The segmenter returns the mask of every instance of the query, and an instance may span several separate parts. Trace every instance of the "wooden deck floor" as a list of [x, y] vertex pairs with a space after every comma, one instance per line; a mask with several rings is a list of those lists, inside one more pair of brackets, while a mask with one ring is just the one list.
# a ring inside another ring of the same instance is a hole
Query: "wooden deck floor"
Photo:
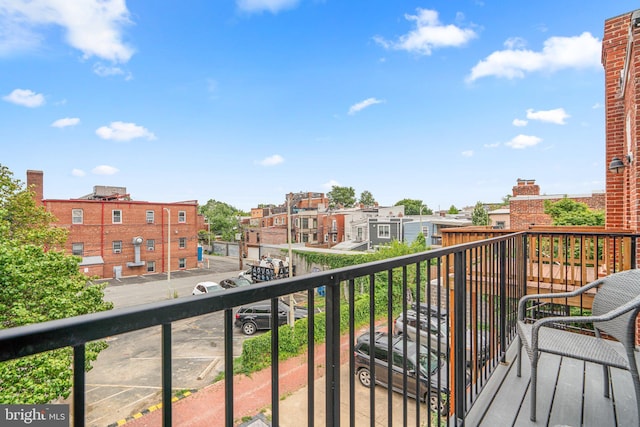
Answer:
[[465, 421], [465, 425], [486, 427], [503, 426], [592, 426], [596, 427], [609, 426], [639, 426], [634, 390], [630, 373], [620, 369], [611, 369], [611, 379], [613, 390], [609, 399], [604, 397], [603, 368], [599, 365], [553, 355], [545, 354], [540, 358], [538, 370], [537, 422], [530, 421], [530, 367], [528, 358], [523, 350], [522, 376], [517, 378], [516, 345], [514, 341], [507, 353], [507, 363], [499, 366], [472, 407]]

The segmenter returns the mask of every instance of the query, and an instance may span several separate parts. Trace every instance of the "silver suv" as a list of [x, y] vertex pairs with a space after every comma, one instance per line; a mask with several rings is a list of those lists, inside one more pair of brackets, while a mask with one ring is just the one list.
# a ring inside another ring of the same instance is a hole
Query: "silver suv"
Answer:
[[[437, 317], [428, 315], [421, 309], [420, 318], [420, 343], [423, 345], [441, 353], [447, 356], [450, 343], [448, 331], [448, 323], [446, 315]], [[405, 317], [402, 313], [395, 319], [393, 333], [397, 336], [405, 334], [413, 341], [416, 341], [416, 333], [418, 329], [417, 314], [415, 310], [408, 310]], [[488, 348], [483, 335], [478, 331], [475, 344], [472, 341], [472, 335], [470, 330], [467, 330], [466, 343], [466, 358], [469, 364], [472, 359], [472, 345], [476, 344], [479, 363], [485, 361], [488, 356]]]

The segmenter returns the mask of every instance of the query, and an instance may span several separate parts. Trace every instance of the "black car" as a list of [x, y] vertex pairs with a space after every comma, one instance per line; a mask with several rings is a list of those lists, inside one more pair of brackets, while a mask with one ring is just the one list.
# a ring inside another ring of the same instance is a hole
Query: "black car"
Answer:
[[[395, 391], [403, 393], [404, 387], [404, 364], [406, 360], [407, 395], [415, 399], [416, 395], [418, 378], [420, 383], [419, 394], [420, 401], [428, 402], [432, 411], [438, 411], [443, 415], [448, 413], [448, 368], [444, 358], [439, 357], [436, 352], [429, 352], [426, 347], [421, 345], [421, 349], [418, 356], [416, 342], [406, 341], [407, 350], [406, 357], [404, 351], [404, 345], [402, 337], [394, 337], [382, 332], [374, 332], [374, 346], [375, 383], [388, 388], [388, 370], [392, 369], [392, 381], [391, 388]], [[355, 371], [358, 378], [363, 385], [369, 388], [372, 384], [372, 376], [370, 370], [371, 338], [369, 333], [365, 333], [357, 339], [354, 353], [355, 359]], [[388, 341], [392, 339], [392, 356], [388, 354]]]
[[[235, 316], [235, 326], [241, 328], [242, 332], [247, 335], [252, 335], [258, 330], [271, 329], [271, 301], [261, 301], [263, 302], [254, 303], [246, 306], [240, 307]], [[290, 312], [290, 306], [281, 300], [278, 300], [278, 324], [283, 325], [288, 323]], [[294, 307], [294, 321], [306, 317], [308, 313], [305, 308]]]

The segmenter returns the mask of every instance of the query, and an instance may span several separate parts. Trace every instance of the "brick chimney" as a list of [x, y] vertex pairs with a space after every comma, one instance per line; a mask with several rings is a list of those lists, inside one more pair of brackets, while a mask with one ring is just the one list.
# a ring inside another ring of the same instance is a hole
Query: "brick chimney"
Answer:
[[34, 192], [34, 199], [38, 205], [42, 205], [43, 195], [43, 171], [27, 170], [27, 187]]
[[518, 178], [517, 185], [512, 188], [513, 196], [536, 196], [540, 195], [540, 190], [539, 185], [535, 184], [535, 180], [529, 179], [522, 179]]

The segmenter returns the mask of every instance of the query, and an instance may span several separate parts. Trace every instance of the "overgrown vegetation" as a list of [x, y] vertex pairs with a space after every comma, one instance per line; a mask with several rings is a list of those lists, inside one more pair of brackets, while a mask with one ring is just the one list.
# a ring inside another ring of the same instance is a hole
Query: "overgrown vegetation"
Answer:
[[[419, 252], [425, 250], [424, 237], [420, 242], [419, 238], [410, 246], [396, 241], [374, 253], [364, 253], [356, 255], [350, 255], [302, 252], [295, 252], [299, 257], [304, 259], [309, 265], [321, 265], [328, 269], [335, 269]], [[271, 365], [271, 331], [244, 341], [242, 353], [234, 371], [249, 374]], [[400, 312], [403, 299], [402, 290], [402, 273], [400, 269], [392, 273], [392, 301], [388, 302], [388, 278], [386, 272], [376, 274], [374, 282], [375, 291], [375, 317], [378, 318], [386, 315], [390, 303], [394, 313]], [[279, 355], [281, 361], [302, 354], [307, 348], [308, 318], [297, 320], [292, 328], [287, 325], [279, 327]], [[369, 278], [358, 278], [354, 288], [354, 323], [357, 328], [370, 322]], [[326, 328], [326, 313], [315, 314], [314, 329], [314, 342], [319, 343], [324, 341]], [[340, 309], [340, 332], [346, 332], [349, 324], [349, 307], [347, 303], [348, 292], [345, 287]], [[416, 266], [407, 266], [407, 283], [410, 291], [415, 296]]]

